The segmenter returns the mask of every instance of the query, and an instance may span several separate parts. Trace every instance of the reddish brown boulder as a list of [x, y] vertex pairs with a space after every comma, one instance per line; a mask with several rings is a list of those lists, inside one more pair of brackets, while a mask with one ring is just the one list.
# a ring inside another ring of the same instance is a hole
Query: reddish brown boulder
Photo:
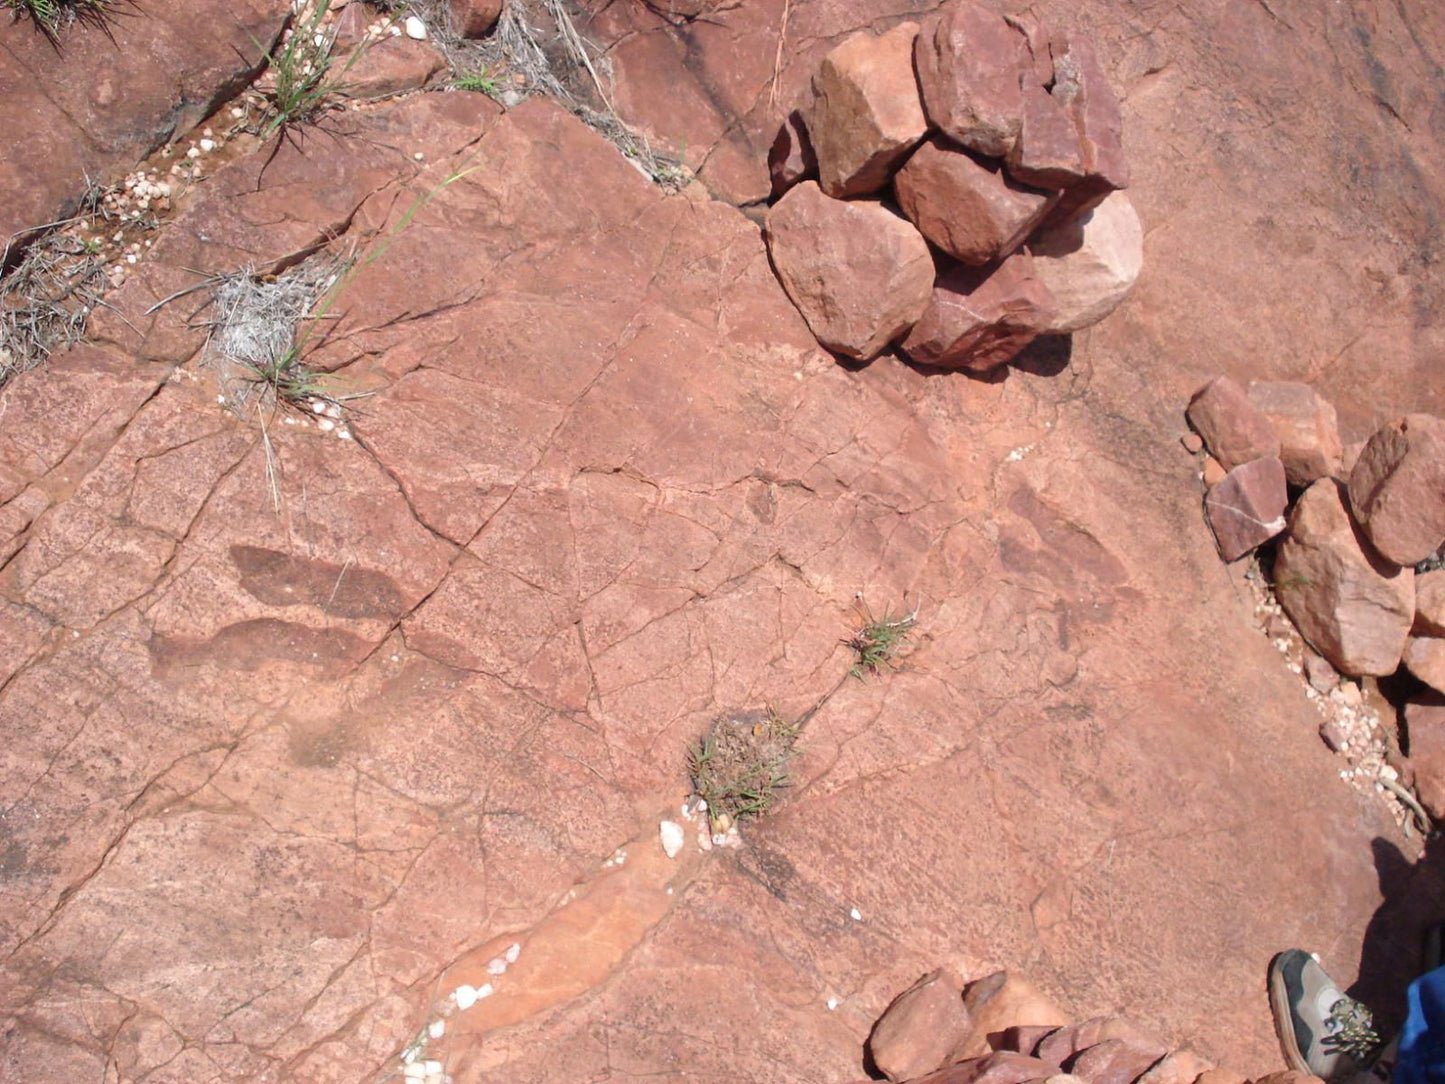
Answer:
[[904, 1081], [930, 1073], [948, 1062], [950, 1053], [972, 1032], [969, 1016], [963, 1002], [963, 982], [953, 969], [941, 968], [924, 976], [891, 1003], [876, 1023], [868, 1040], [868, 1050], [876, 1067], [892, 1081]]
[[1054, 81], [1053, 63], [1050, 48], [1051, 33], [1047, 25], [1032, 11], [1004, 14], [1005, 22], [1023, 36], [1031, 68], [1020, 81], [1025, 91], [1032, 86], [1043, 88], [1049, 87]]
[[1280, 441], [1268, 419], [1250, 400], [1244, 389], [1229, 376], [1220, 376], [1196, 393], [1187, 409], [1187, 416], [1192, 426], [1203, 438], [1211, 453], [1227, 470], [1254, 459], [1280, 455]]
[[773, 197], [779, 197], [802, 180], [817, 174], [817, 162], [801, 111], [793, 110], [783, 121], [769, 151], [769, 167]]
[[973, 1025], [973, 1034], [953, 1053], [956, 1060], [974, 1058], [987, 1054], [1008, 1029], [1033, 1026], [1059, 1027], [1065, 1024], [1067, 1017], [1054, 1003], [1024, 978], [1008, 971], [998, 971], [972, 983], [966, 988], [964, 1001]]
[[1129, 171], [1122, 144], [1122, 115], [1117, 97], [1090, 42], [1078, 35], [1056, 36], [1050, 44], [1055, 81], [1051, 94], [1072, 119], [1080, 140], [1084, 171], [1088, 177], [1112, 190], [1128, 187]]
[[1019, 134], [1023, 109], [1021, 77], [1034, 68], [1023, 36], [990, 10], [966, 1], [949, 9], [932, 30], [917, 34], [915, 63], [923, 104], [929, 120], [953, 140], [985, 156], [1002, 157], [1009, 153]]
[[1020, 182], [1045, 188], [1063, 188], [1078, 183], [1085, 175], [1080, 138], [1072, 119], [1060, 102], [1040, 85], [1029, 83], [1022, 88], [1022, 104], [1019, 136], [1007, 156], [1008, 173]]
[[1212, 1064], [1190, 1050], [1182, 1049], [1170, 1053], [1156, 1063], [1137, 1079], [1135, 1084], [1193, 1084], [1203, 1074], [1214, 1068]]
[[1437, 691], [1445, 693], [1445, 639], [1434, 636], [1417, 636], [1408, 640], [1403, 655], [1403, 661], [1411, 673]]
[[1445, 819], [1445, 696], [1431, 694], [1406, 704], [1404, 714], [1410, 764], [1414, 771], [1416, 792], [1423, 806], [1437, 820]]
[[1194, 1084], [1247, 1084], [1247, 1078], [1235, 1071], [1216, 1067], [1203, 1073], [1195, 1080]]
[[1301, 495], [1291, 514], [1287, 534], [1276, 555], [1273, 580], [1280, 602], [1306, 641], [1339, 670], [1351, 676], [1391, 674], [1398, 666], [1414, 616], [1414, 572], [1383, 560], [1358, 534], [1344, 505], [1339, 485], [1332, 479], [1320, 479]]
[[1415, 576], [1415, 616], [1412, 630], [1416, 635], [1445, 636], [1445, 569], [1438, 569]]
[[1167, 1054], [1167, 1048], [1158, 1043], [1122, 1038], [1116, 1038], [1097, 1043], [1076, 1055], [1069, 1063], [1069, 1072], [1089, 1084], [1131, 1084]]
[[1130, 294], [1143, 266], [1143, 229], [1130, 200], [1121, 192], [1115, 192], [1081, 220], [1061, 229], [1042, 229], [1029, 240], [1027, 247], [1034, 260], [1035, 275], [1053, 294], [1055, 305], [1046, 322], [1035, 329], [1043, 333], [1070, 333], [1088, 327], [1106, 318]]
[[1383, 556], [1401, 565], [1412, 565], [1434, 554], [1445, 540], [1445, 421], [1427, 414], [1410, 414], [1380, 428], [1366, 444], [1349, 476], [1349, 494], [1352, 509], [1366, 534]]
[[1018, 252], [992, 269], [980, 269], [959, 265], [942, 274], [933, 290], [927, 307], [902, 344], [903, 351], [918, 364], [983, 372], [1007, 363], [1037, 336], [1034, 326], [1046, 320], [1053, 304], [1051, 296], [1033, 274], [1031, 257]]
[[765, 230], [773, 265], [785, 290], [821, 344], [849, 357], [869, 360], [910, 330], [929, 304], [935, 268], [925, 240], [908, 222], [876, 201], [845, 201], [828, 198], [812, 180], [795, 186], [768, 212]]
[[1304, 488], [1320, 478], [1333, 476], [1339, 472], [1343, 453], [1334, 407], [1304, 383], [1280, 381], [1255, 381], [1250, 384], [1247, 393], [1250, 400], [1269, 421], [1280, 440], [1280, 454], [1290, 484]]
[[[427, 41], [418, 41], [404, 36], [392, 37], [388, 36], [358, 51], [355, 62], [347, 71], [345, 91], [348, 96], [356, 98], [381, 98], [422, 87], [446, 68], [446, 61]], [[348, 12], [361, 5], [352, 4], [347, 8]]]
[[1055, 1025], [1022, 1025], [1007, 1028], [995, 1039], [989, 1040], [994, 1049], [1003, 1050], [1032, 1055], [1040, 1042], [1059, 1028]]
[[879, 37], [864, 30], [854, 34], [827, 54], [812, 82], [814, 98], [804, 117], [817, 160], [821, 187], [828, 195], [838, 198], [868, 194], [884, 188], [894, 170], [929, 128], [921, 105], [912, 65], [913, 44], [919, 28], [913, 23], [902, 23]]
[[966, 264], [981, 265], [1009, 254], [1019, 246], [1048, 211], [1052, 198], [1049, 193], [1025, 187], [1011, 180], [997, 163], [980, 158], [936, 134], [923, 143], [909, 158], [893, 182], [899, 205], [930, 242]]
[[473, 39], [482, 37], [489, 33], [496, 24], [502, 12], [503, 0], [448, 0], [451, 29], [462, 38]]
[[1286, 1070], [1267, 1075], [1256, 1079], [1253, 1084], [1325, 1084], [1320, 1078], [1313, 1075], [1293, 1070]]
[[1284, 468], [1279, 458], [1270, 456], [1250, 461], [1229, 472], [1221, 482], [1210, 489], [1205, 498], [1206, 515], [1224, 561], [1235, 561], [1285, 529], [1288, 498]]
[[930, 1075], [918, 1079], [916, 1084], [1027, 1084], [1045, 1079], [1056, 1073], [1056, 1067], [1033, 1057], [1006, 1051], [998, 1051], [950, 1065]]
[[1119, 1016], [1095, 1017], [1071, 1026], [1061, 1028], [1040, 1042], [1035, 1052], [1035, 1056], [1049, 1063], [1061, 1066], [1068, 1065], [1075, 1055], [1099, 1044], [1114, 1040], [1124, 1040], [1143, 1046], [1159, 1047], [1155, 1059], [1162, 1056], [1168, 1049], [1160, 1039], [1129, 1019]]

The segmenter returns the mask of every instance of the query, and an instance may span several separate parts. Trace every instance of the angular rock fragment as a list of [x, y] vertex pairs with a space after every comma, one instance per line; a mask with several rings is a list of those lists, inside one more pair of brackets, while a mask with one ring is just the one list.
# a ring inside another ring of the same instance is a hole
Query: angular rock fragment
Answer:
[[1111, 1040], [1125, 1040], [1139, 1044], [1156, 1047], [1160, 1050], [1156, 1057], [1161, 1057], [1168, 1050], [1160, 1039], [1129, 1019], [1119, 1016], [1095, 1017], [1060, 1029], [1040, 1042], [1035, 1052], [1035, 1056], [1049, 1063], [1062, 1066], [1068, 1065], [1073, 1056], [1089, 1048]]
[[999, 1051], [950, 1065], [930, 1075], [917, 1079], [916, 1084], [1027, 1084], [1034, 1081], [1041, 1081], [1056, 1073], [1056, 1067], [1032, 1057], [1005, 1051]]
[[1065, 188], [1078, 183], [1086, 176], [1079, 134], [1069, 114], [1057, 99], [1040, 86], [1031, 83], [1023, 87], [1019, 136], [1007, 156], [1007, 170], [1013, 178], [1023, 183], [1043, 188]]
[[502, 12], [503, 0], [448, 0], [451, 30], [464, 39], [474, 39], [483, 37], [495, 26]]
[[991, 1040], [994, 1049], [1010, 1051], [1032, 1055], [1038, 1044], [1047, 1036], [1059, 1028], [1053, 1025], [1023, 1025], [1008, 1028]]
[[1254, 1084], [1325, 1084], [1320, 1078], [1312, 1075], [1294, 1070], [1284, 1070], [1255, 1079]]
[[1383, 556], [1401, 565], [1413, 565], [1434, 554], [1445, 540], [1445, 421], [1427, 414], [1410, 414], [1382, 427], [1368, 440], [1349, 476], [1350, 504], [1361, 527]]
[[1054, 307], [1047, 323], [1036, 327], [1039, 332], [1061, 334], [1080, 330], [1103, 320], [1126, 298], [1137, 280], [1143, 264], [1143, 230], [1129, 198], [1116, 191], [1079, 222], [1061, 229], [1042, 229], [1028, 242], [1027, 249], [1034, 258], [1034, 273], [1054, 296]]
[[917, 364], [984, 372], [1009, 362], [1037, 336], [1034, 326], [1048, 321], [1054, 299], [1033, 274], [1033, 260], [1020, 252], [990, 270], [957, 265], [939, 277], [927, 307], [902, 344], [903, 351]]
[[1023, 87], [1035, 86], [1046, 89], [1054, 83], [1053, 63], [1050, 48], [1051, 33], [1047, 25], [1030, 11], [1004, 15], [1005, 22], [1023, 36], [1026, 51], [1031, 67], [1021, 80]]
[[1398, 666], [1414, 616], [1414, 572], [1383, 560], [1356, 531], [1334, 479], [1320, 479], [1304, 492], [1291, 513], [1285, 538], [1276, 552], [1273, 581], [1279, 600], [1306, 641], [1340, 671], [1351, 676], [1391, 674]]
[[916, 36], [915, 59], [919, 87], [928, 119], [951, 139], [984, 156], [1005, 157], [1019, 136], [1023, 108], [1021, 77], [1034, 68], [1023, 36], [999, 16], [975, 3], [964, 2], [950, 8], [931, 31], [926, 30]]
[[1068, 1066], [1070, 1074], [1089, 1084], [1131, 1084], [1168, 1053], [1162, 1044], [1134, 1039], [1116, 1038], [1103, 1041], [1087, 1048], [1073, 1057]]
[[1413, 675], [1439, 692], [1445, 693], [1445, 639], [1433, 636], [1419, 636], [1408, 639], [1403, 655], [1403, 661]]
[[996, 162], [980, 158], [937, 134], [923, 143], [908, 159], [893, 181], [899, 205], [929, 241], [958, 260], [980, 266], [1013, 252], [1043, 218], [1054, 198], [1048, 193], [1012, 182]]
[[1250, 400], [1244, 389], [1229, 376], [1219, 376], [1195, 394], [1187, 410], [1187, 416], [1192, 426], [1203, 438], [1212, 455], [1228, 470], [1254, 459], [1280, 455], [1280, 441], [1268, 419]]
[[1445, 569], [1439, 569], [1417, 575], [1415, 580], [1416, 602], [1415, 617], [1412, 630], [1416, 635], [1445, 636]]
[[902, 23], [879, 37], [864, 30], [854, 34], [827, 54], [812, 81], [814, 99], [803, 117], [816, 157], [822, 190], [836, 198], [864, 195], [885, 188], [893, 171], [925, 134], [928, 124], [921, 105], [912, 62], [914, 40], [919, 30], [916, 23]]
[[963, 984], [958, 974], [950, 969], [941, 968], [924, 976], [891, 1003], [876, 1023], [868, 1040], [868, 1049], [875, 1065], [892, 1081], [904, 1081], [925, 1075], [946, 1064], [952, 1051], [969, 1035], [972, 1027], [963, 1000]]
[[1278, 457], [1266, 457], [1245, 463], [1229, 472], [1221, 482], [1210, 489], [1205, 498], [1206, 515], [1224, 561], [1235, 561], [1285, 529], [1288, 497], [1284, 467]]
[[1235, 1071], [1217, 1067], [1201, 1074], [1193, 1084], [1248, 1084], [1247, 1078]]
[[817, 162], [801, 110], [793, 110], [783, 121], [770, 149], [768, 162], [774, 198], [781, 196], [796, 184], [809, 177], [817, 176]]
[[1405, 704], [1404, 714], [1410, 763], [1415, 773], [1415, 788], [1422, 805], [1437, 820], [1445, 819], [1445, 696], [1433, 694]]
[[826, 197], [815, 182], [805, 181], [792, 188], [767, 214], [766, 233], [770, 255], [781, 284], [821, 344], [846, 356], [869, 360], [909, 331], [929, 304], [935, 267], [926, 242], [911, 224], [876, 201], [842, 201]]
[[1280, 455], [1290, 484], [1302, 488], [1321, 478], [1335, 475], [1339, 470], [1343, 451], [1339, 435], [1335, 408], [1306, 384], [1297, 382], [1254, 381], [1249, 385], [1247, 393], [1250, 400], [1270, 422], [1281, 443]]
[[1122, 112], [1116, 95], [1091, 44], [1079, 35], [1056, 36], [1050, 44], [1055, 81], [1051, 94], [1071, 117], [1079, 137], [1084, 170], [1087, 176], [1113, 190], [1128, 187], [1129, 171], [1122, 144]]
[[956, 1060], [974, 1058], [991, 1052], [990, 1042], [1008, 1029], [1017, 1027], [1038, 1026], [1060, 1027], [1066, 1023], [1067, 1017], [1055, 1004], [1024, 978], [1008, 971], [998, 971], [972, 983], [966, 988], [964, 1001], [973, 1025], [973, 1034], [953, 1053]]

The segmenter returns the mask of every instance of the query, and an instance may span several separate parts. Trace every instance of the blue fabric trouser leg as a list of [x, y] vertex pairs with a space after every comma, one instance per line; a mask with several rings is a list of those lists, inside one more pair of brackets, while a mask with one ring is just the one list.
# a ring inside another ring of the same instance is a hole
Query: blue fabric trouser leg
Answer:
[[1407, 996], [1407, 1017], [1401, 1033], [1392, 1084], [1445, 1084], [1445, 967], [1440, 967], [1421, 976], [1410, 985]]

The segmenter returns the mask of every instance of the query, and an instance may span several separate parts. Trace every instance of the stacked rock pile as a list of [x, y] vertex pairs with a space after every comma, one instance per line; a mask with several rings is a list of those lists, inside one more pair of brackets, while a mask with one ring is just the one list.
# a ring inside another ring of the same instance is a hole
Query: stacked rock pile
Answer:
[[1401, 665], [1433, 691], [1405, 706], [1405, 719], [1417, 786], [1428, 810], [1438, 819], [1445, 818], [1445, 573], [1440, 555], [1445, 543], [1445, 419], [1414, 413], [1386, 423], [1356, 450], [1341, 447], [1334, 408], [1303, 383], [1258, 382], [1246, 388], [1222, 375], [1196, 394], [1187, 411], [1196, 446], [1207, 447], [1205, 512], [1223, 559], [1233, 561], [1276, 539], [1271, 580], [1280, 606], [1308, 645], [1336, 670], [1351, 677], [1392, 675]]
[[[1071, 1025], [1051, 1002], [1023, 979], [1008, 972], [998, 972], [964, 986], [956, 971], [942, 967], [924, 976], [887, 1006], [868, 1039], [868, 1053], [874, 1067], [891, 1081], [945, 1084], [1245, 1084], [1244, 1076], [1216, 1067], [1187, 1049], [1175, 1049], [1123, 1016], [1100, 1017]], [[1315, 1084], [1316, 1079], [1299, 1073], [1275, 1073], [1256, 1084]]]
[[828, 53], [811, 82], [811, 100], [785, 120], [770, 154], [775, 199], [765, 227], [773, 265], [784, 288], [822, 345], [849, 358], [872, 359], [896, 342], [915, 363], [983, 372], [1007, 363], [1038, 335], [1075, 332], [1108, 316], [1132, 287], [1142, 265], [1142, 228], [1123, 190], [1128, 181], [1119, 103], [1089, 42], [965, 2], [952, 5], [925, 27], [907, 21], [880, 35], [859, 31]]

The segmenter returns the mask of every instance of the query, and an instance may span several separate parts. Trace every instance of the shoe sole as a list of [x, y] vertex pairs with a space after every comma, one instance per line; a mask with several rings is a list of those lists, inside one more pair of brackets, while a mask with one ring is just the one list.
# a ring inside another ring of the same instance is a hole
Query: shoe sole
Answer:
[[1285, 1060], [1289, 1068], [1310, 1075], [1314, 1074], [1299, 1048], [1293, 1025], [1293, 1012], [1289, 1002], [1285, 981], [1279, 969], [1285, 953], [1275, 955], [1270, 964], [1268, 975], [1269, 998], [1273, 1017], [1275, 1031]]

